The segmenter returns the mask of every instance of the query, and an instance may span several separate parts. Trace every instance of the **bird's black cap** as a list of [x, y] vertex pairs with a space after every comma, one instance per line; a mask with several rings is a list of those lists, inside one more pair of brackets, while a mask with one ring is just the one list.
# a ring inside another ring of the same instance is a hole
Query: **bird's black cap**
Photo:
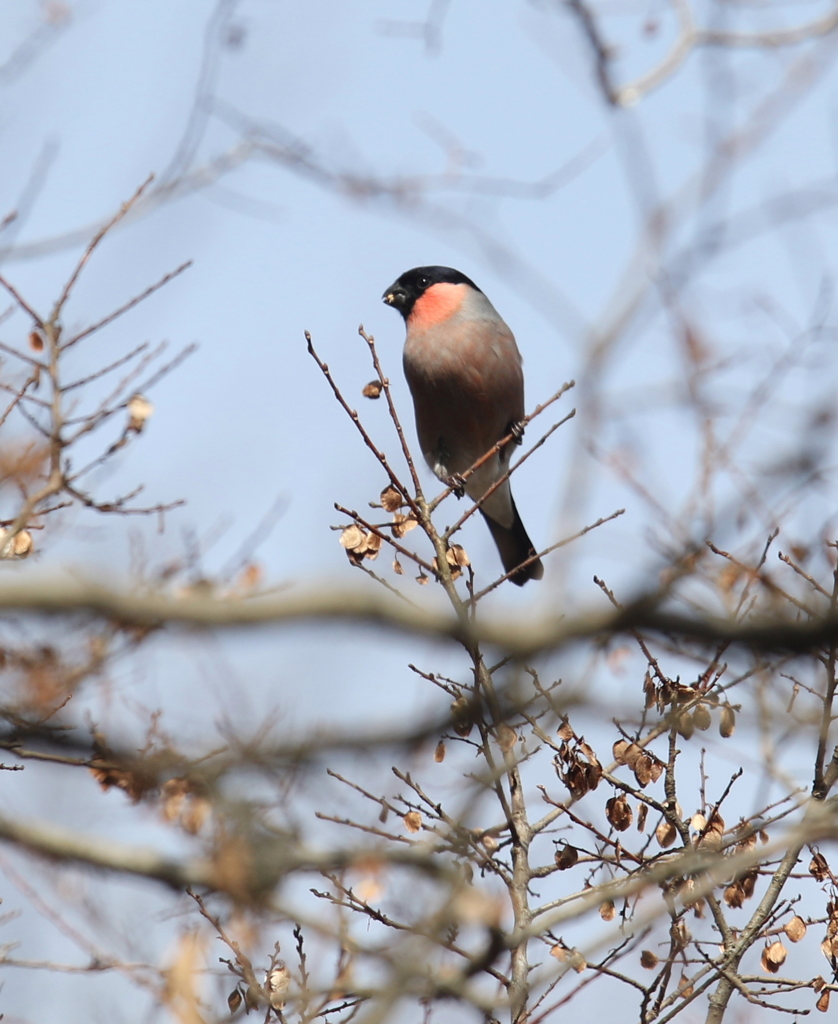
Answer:
[[481, 291], [470, 278], [454, 268], [439, 266], [427, 266], [414, 268], [402, 274], [383, 294], [383, 301], [397, 309], [405, 319], [409, 316], [416, 302], [427, 289], [438, 283], [466, 284], [478, 291]]

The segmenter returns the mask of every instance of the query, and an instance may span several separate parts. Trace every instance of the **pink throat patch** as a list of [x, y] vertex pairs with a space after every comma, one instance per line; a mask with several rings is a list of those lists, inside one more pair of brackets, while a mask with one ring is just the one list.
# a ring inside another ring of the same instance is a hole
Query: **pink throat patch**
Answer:
[[409, 323], [412, 328], [423, 329], [435, 326], [445, 321], [457, 312], [462, 304], [467, 286], [463, 284], [443, 283], [437, 283], [428, 288], [416, 302], [409, 316]]

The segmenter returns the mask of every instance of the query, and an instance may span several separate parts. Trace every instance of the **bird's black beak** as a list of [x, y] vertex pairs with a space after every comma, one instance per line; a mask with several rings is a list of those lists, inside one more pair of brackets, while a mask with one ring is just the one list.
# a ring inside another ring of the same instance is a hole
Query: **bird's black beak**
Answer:
[[408, 300], [408, 294], [403, 287], [396, 282], [384, 291], [382, 298], [384, 303], [393, 307], [402, 312]]

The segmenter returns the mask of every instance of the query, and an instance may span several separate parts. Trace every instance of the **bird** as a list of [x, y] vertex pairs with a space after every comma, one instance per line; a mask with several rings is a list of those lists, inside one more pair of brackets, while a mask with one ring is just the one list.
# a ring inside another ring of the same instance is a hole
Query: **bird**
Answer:
[[[461, 271], [445, 266], [424, 266], [405, 271], [383, 294], [383, 301], [400, 312], [407, 326], [402, 365], [413, 400], [418, 439], [426, 462], [437, 477], [477, 502], [507, 472], [512, 447], [509, 443], [463, 482], [458, 478], [510, 431], [520, 435], [524, 413], [524, 386], [522, 360], [512, 332], [479, 287]], [[513, 583], [521, 587], [529, 580], [542, 578], [544, 569], [515, 506], [508, 477], [479, 507], [497, 547], [505, 571]]]

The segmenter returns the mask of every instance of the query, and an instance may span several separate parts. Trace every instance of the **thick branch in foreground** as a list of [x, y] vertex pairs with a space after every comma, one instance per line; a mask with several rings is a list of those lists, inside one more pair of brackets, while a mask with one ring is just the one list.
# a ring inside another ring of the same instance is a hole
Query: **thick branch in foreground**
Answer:
[[223, 854], [215, 861], [202, 857], [176, 859], [149, 847], [134, 846], [65, 829], [46, 822], [20, 821], [0, 816], [0, 838], [45, 856], [164, 883], [174, 888], [203, 887], [228, 892], [237, 897], [253, 898], [272, 889], [283, 877], [294, 872], [338, 870], [356, 863], [369, 862], [371, 857], [413, 867], [433, 877], [445, 877], [446, 871], [428, 849], [389, 849], [385, 851], [344, 847], [319, 850], [306, 847], [294, 841], [272, 838], [240, 845], [240, 855], [233, 870]]
[[8, 581], [0, 586], [0, 609], [53, 615], [86, 612], [128, 626], [156, 628], [172, 625], [217, 628], [229, 628], [340, 620], [372, 624], [411, 634], [427, 635], [473, 645], [479, 641], [495, 645], [514, 657], [528, 657], [578, 641], [638, 631], [716, 643], [721, 642], [757, 650], [802, 653], [838, 642], [838, 614], [813, 615], [807, 622], [780, 617], [753, 618], [749, 623], [711, 616], [690, 616], [659, 610], [657, 594], [641, 598], [608, 615], [592, 611], [572, 618], [549, 614], [485, 619], [476, 624], [428, 606], [424, 608], [391, 601], [388, 595], [360, 589], [329, 585], [276, 596], [237, 599], [196, 596], [176, 597], [150, 591], [145, 593], [92, 581], [44, 578]]

